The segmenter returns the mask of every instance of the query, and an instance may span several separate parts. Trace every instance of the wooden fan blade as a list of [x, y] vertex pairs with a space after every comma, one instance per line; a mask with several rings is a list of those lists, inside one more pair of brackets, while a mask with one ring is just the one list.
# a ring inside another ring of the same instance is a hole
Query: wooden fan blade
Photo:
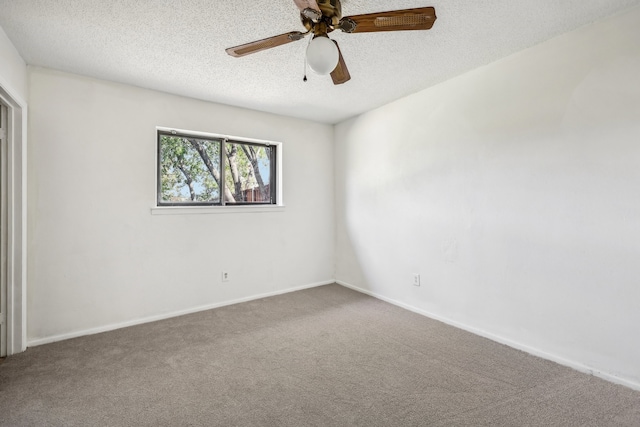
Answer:
[[294, 0], [295, 3], [301, 12], [308, 8], [318, 11], [320, 11], [320, 9], [318, 5], [316, 0]]
[[426, 30], [431, 29], [434, 23], [437, 18], [433, 7], [418, 8], [366, 14], [344, 17], [337, 27], [348, 33], [375, 32], [386, 31], [415, 30]]
[[331, 74], [332, 79], [334, 84], [337, 85], [343, 84], [351, 79], [351, 77], [338, 44], [335, 40], [332, 40], [335, 44], [338, 49], [339, 55], [339, 60], [338, 64]]
[[240, 57], [279, 46], [299, 40], [305, 37], [307, 33], [302, 33], [298, 31], [295, 31], [260, 40], [237, 46], [226, 49], [226, 52], [230, 55], [236, 57]]

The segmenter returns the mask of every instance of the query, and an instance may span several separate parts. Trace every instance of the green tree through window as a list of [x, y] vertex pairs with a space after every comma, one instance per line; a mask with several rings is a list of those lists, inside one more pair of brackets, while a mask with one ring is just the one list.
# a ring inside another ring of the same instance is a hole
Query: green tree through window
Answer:
[[205, 138], [158, 131], [158, 205], [202, 205], [275, 204], [275, 146], [213, 138]]

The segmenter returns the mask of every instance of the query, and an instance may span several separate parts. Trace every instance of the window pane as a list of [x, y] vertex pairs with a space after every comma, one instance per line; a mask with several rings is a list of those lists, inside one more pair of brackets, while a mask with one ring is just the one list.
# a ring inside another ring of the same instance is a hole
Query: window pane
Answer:
[[273, 152], [273, 147], [257, 145], [227, 142], [225, 146], [225, 185], [228, 190], [226, 204], [239, 203], [272, 203], [271, 196], [271, 175]]
[[220, 176], [220, 141], [177, 136], [161, 135], [160, 140], [160, 184], [161, 188], [160, 203], [183, 204], [203, 203], [220, 204], [219, 180]]

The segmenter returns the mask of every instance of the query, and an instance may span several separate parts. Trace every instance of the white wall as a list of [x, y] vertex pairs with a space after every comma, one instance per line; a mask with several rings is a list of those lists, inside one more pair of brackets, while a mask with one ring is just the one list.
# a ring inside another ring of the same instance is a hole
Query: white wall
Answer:
[[[640, 7], [631, 11], [575, 31], [338, 125], [335, 145], [337, 226], [336, 277], [342, 282], [497, 339], [631, 385], [640, 387], [640, 169]], [[412, 287], [412, 273], [421, 273], [422, 287]]]
[[27, 100], [27, 71], [25, 62], [18, 53], [14, 46], [11, 42], [2, 28], [0, 26], [0, 86], [3, 86], [12, 96], [23, 100]]
[[[34, 344], [162, 315], [333, 280], [334, 268], [333, 128], [329, 126], [204, 102], [38, 68], [30, 68], [29, 224], [28, 338]], [[150, 215], [155, 202], [156, 125], [283, 142], [284, 202], [284, 212], [193, 215]], [[230, 282], [221, 283], [221, 270], [230, 271]]]

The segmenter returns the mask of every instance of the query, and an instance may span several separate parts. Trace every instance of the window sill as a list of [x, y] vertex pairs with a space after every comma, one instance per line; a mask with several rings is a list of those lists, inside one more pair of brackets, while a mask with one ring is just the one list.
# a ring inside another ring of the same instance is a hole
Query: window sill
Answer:
[[152, 207], [151, 212], [152, 215], [191, 215], [214, 214], [227, 214], [250, 213], [265, 213], [282, 212], [286, 209], [284, 205], [268, 205], [250, 206], [245, 205], [243, 206], [194, 206], [190, 207], [182, 206], [174, 206]]

